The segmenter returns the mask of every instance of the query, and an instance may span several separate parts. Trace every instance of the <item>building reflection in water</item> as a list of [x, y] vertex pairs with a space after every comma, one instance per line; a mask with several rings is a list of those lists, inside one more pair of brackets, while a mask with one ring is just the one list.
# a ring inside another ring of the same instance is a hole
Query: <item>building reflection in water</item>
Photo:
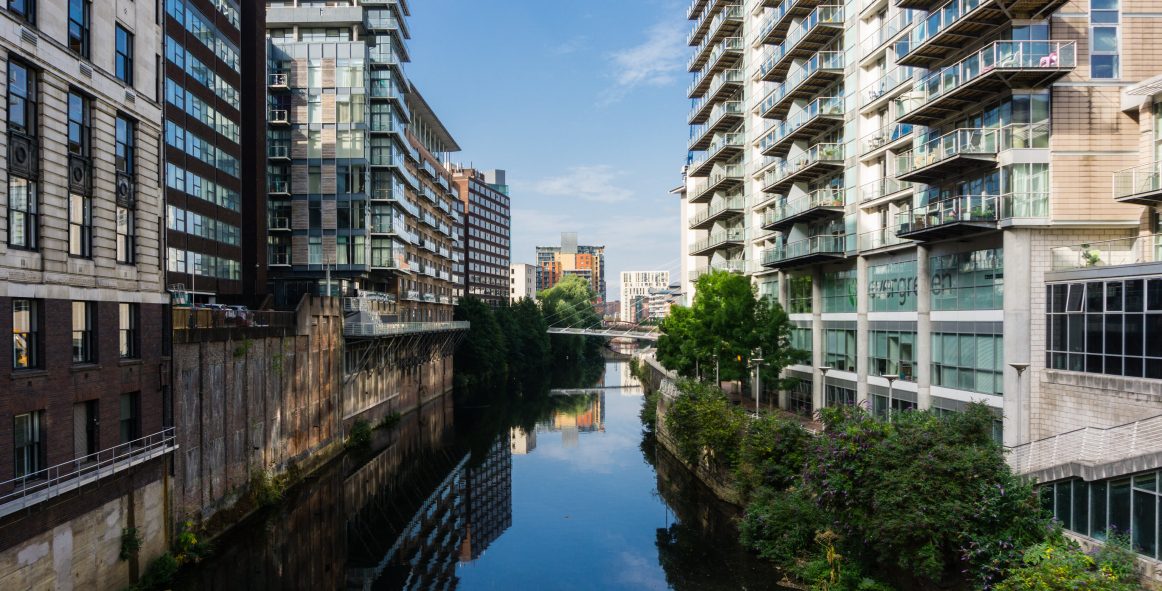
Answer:
[[536, 447], [536, 429], [527, 431], [521, 427], [512, 427], [510, 434], [510, 447], [512, 455], [526, 455], [533, 452]]
[[579, 443], [581, 433], [605, 432], [605, 390], [593, 390], [583, 394], [577, 394], [572, 391], [568, 394], [553, 394], [561, 401], [546, 419], [537, 423], [536, 431], [541, 432], [561, 432], [562, 440], [564, 448], [576, 447]]
[[496, 438], [480, 462], [474, 463], [468, 468], [461, 493], [465, 509], [465, 518], [459, 558], [464, 563], [475, 560], [481, 556], [490, 544], [512, 525], [512, 454], [510, 446], [510, 434], [506, 432]]

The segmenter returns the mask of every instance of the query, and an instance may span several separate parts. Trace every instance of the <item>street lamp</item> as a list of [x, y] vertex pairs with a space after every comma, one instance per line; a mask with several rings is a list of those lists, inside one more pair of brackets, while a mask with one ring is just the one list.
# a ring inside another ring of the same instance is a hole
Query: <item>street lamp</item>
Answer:
[[1009, 364], [1012, 368], [1016, 370], [1018, 375], [1018, 386], [1017, 397], [1019, 404], [1018, 411], [1020, 422], [1017, 424], [1025, 424], [1028, 420], [1028, 413], [1025, 411], [1029, 402], [1027, 398], [1022, 400], [1022, 376], [1025, 370], [1027, 370], [1030, 364], [1027, 362], [1015, 362]]
[[822, 375], [822, 386], [824, 398], [823, 402], [823, 406], [826, 407], [827, 406], [827, 402], [826, 395], [827, 397], [826, 387], [827, 385], [826, 380], [826, 376], [829, 371], [834, 368], [831, 366], [818, 366], [816, 369], [820, 371]]
[[761, 366], [764, 361], [761, 348], [757, 348], [752, 351], [751, 365], [754, 369], [754, 373], [756, 408], [756, 418], [759, 416], [761, 395]]
[[887, 413], [887, 419], [890, 424], [891, 422], [891, 416], [893, 404], [893, 389], [894, 381], [898, 379], [898, 375], [886, 375], [881, 376], [889, 382], [889, 391]]

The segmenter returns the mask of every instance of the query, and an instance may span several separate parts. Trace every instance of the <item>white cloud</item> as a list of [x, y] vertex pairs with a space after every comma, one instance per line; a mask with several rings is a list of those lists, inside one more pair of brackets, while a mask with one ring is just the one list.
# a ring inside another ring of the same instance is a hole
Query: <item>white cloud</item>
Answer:
[[608, 165], [597, 165], [595, 166], [579, 166], [571, 167], [564, 174], [535, 181], [528, 187], [533, 191], [547, 196], [564, 197], [575, 197], [588, 201], [603, 203], [614, 203], [624, 201], [633, 196], [633, 192], [626, 188], [615, 186], [614, 182], [621, 174]]
[[585, 48], [588, 44], [588, 37], [583, 35], [579, 35], [560, 42], [550, 47], [548, 51], [551, 55], [560, 56], [571, 54], [579, 51]]
[[610, 58], [614, 68], [613, 77], [615, 84], [601, 94], [599, 103], [604, 106], [621, 100], [630, 90], [640, 86], [660, 86], [669, 84], [677, 80], [684, 68], [687, 51], [684, 21], [670, 20], [658, 23], [646, 31], [647, 37], [641, 44], [613, 53]]

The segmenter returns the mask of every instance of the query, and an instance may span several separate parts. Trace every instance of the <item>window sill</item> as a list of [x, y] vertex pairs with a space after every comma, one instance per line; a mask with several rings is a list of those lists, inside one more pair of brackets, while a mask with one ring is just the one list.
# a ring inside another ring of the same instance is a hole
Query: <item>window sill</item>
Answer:
[[135, 358], [123, 358], [119, 360], [118, 365], [122, 367], [129, 366], [136, 366], [141, 365], [144, 363], [142, 359], [134, 357]]
[[85, 363], [75, 363], [70, 369], [71, 373], [75, 373], [91, 371], [98, 371], [102, 368], [100, 364], [96, 363], [87, 362]]
[[12, 380], [26, 379], [47, 377], [50, 374], [47, 370], [39, 368], [19, 369], [14, 368], [11, 377]]

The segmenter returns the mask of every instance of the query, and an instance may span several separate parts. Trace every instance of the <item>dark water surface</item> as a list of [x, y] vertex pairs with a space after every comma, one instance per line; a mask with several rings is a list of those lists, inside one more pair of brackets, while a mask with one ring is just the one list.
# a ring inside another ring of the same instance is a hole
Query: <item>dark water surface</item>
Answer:
[[255, 518], [218, 542], [215, 557], [185, 571], [175, 589], [579, 589], [776, 589], [777, 573], [738, 547], [732, 509], [715, 501], [676, 461], [643, 435], [639, 414], [643, 397], [624, 362], [608, 362], [598, 386], [581, 391], [558, 391], [517, 399], [510, 395], [465, 399], [446, 396], [407, 416], [395, 430], [376, 430], [372, 451], [345, 456], [288, 494], [283, 503]]

